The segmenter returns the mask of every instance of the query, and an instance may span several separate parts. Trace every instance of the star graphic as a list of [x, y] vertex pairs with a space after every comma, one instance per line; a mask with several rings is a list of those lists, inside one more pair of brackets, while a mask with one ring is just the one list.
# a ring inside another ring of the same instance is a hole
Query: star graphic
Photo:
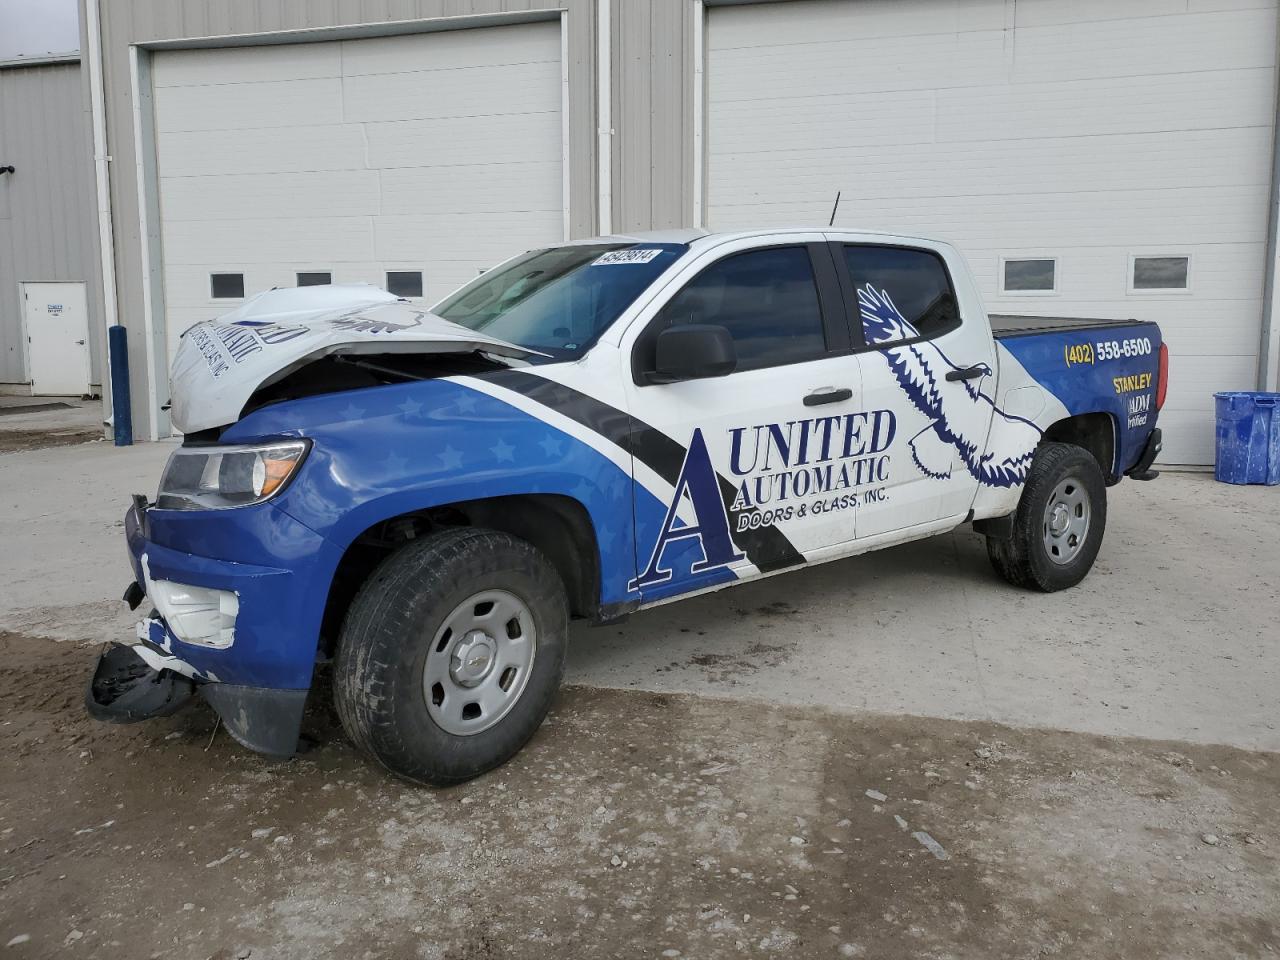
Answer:
[[344, 420], [351, 421], [361, 420], [365, 412], [364, 408], [358, 407], [353, 403], [349, 402], [347, 406], [340, 411], [340, 415]]
[[561, 440], [553, 436], [549, 435], [538, 443], [543, 449], [548, 459], [561, 456]]
[[462, 394], [457, 400], [456, 404], [459, 411], [465, 413], [472, 413], [475, 411], [477, 402], [475, 396], [469, 392]]
[[462, 454], [450, 446], [448, 446], [437, 455], [440, 457], [444, 470], [455, 470], [460, 468], [462, 463]]
[[392, 450], [382, 462], [388, 473], [395, 474], [401, 473], [407, 465], [407, 460]]
[[501, 437], [497, 444], [490, 448], [499, 462], [505, 461], [514, 462], [514, 447], [508, 444]]
[[406, 418], [418, 415], [422, 409], [423, 405], [419, 402], [411, 398], [407, 398], [398, 407]]
[[585, 501], [592, 496], [595, 491], [593, 487], [589, 485], [585, 479], [580, 479], [578, 483], [571, 492], [580, 501]]
[[602, 553], [607, 553], [611, 548], [615, 535], [607, 525], [601, 525], [597, 531], [597, 539]]

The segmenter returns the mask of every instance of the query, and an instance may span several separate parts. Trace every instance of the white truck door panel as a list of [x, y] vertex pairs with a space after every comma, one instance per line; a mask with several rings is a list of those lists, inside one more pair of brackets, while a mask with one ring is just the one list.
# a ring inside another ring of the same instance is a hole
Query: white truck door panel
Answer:
[[962, 520], [973, 503], [978, 486], [976, 468], [984, 456], [993, 407], [988, 398], [995, 390], [995, 347], [980, 309], [964, 311], [943, 258], [931, 250], [872, 244], [843, 244], [837, 248], [855, 313], [855, 338], [861, 333], [867, 348], [858, 354], [866, 408], [892, 410], [895, 424], [888, 475], [883, 487], [860, 506], [857, 536], [862, 539], [941, 520]]
[[[738, 241], [718, 247], [690, 265], [638, 319], [624, 339], [628, 407], [637, 424], [636, 448], [666, 438], [680, 447], [679, 475], [660, 476], [644, 463], [654, 458], [636, 456], [636, 501], [637, 585], [647, 601], [697, 588], [716, 577], [751, 575], [800, 563], [808, 553], [855, 538], [855, 509], [839, 500], [848, 490], [839, 472], [873, 441], [875, 427], [863, 410], [857, 359], [848, 351], [848, 331], [832, 260], [821, 235], [788, 235], [785, 239]], [[636, 383], [652, 367], [656, 338], [663, 329], [683, 323], [713, 324], [729, 328], [738, 354], [738, 369], [730, 375], [671, 383]]]

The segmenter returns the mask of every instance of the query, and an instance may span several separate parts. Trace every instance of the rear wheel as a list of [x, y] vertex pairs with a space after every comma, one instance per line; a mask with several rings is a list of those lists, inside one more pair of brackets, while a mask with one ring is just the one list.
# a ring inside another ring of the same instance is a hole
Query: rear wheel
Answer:
[[1088, 574], [1100, 548], [1106, 525], [1106, 488], [1101, 468], [1090, 452], [1072, 444], [1044, 443], [1038, 448], [1014, 518], [1012, 537], [1005, 539], [987, 537], [988, 554], [994, 568], [1011, 584], [1050, 593], [1076, 585]]
[[505, 762], [527, 742], [544, 719], [563, 676], [567, 646], [568, 611], [565, 590], [558, 573], [542, 553], [526, 542], [499, 532], [468, 528], [447, 531], [407, 545], [382, 563], [356, 597], [344, 624], [334, 668], [335, 703], [344, 728], [354, 744], [399, 776], [418, 783], [446, 785], [472, 778]]

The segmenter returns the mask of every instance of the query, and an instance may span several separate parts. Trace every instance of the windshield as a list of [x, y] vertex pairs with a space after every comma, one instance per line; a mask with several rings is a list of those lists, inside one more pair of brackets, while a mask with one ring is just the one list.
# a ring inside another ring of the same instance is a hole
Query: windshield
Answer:
[[488, 272], [436, 305], [433, 312], [449, 321], [496, 338], [548, 354], [554, 360], [575, 359], [582, 355], [652, 281], [668, 268], [687, 249], [683, 244], [602, 243], [559, 247], [533, 251]]

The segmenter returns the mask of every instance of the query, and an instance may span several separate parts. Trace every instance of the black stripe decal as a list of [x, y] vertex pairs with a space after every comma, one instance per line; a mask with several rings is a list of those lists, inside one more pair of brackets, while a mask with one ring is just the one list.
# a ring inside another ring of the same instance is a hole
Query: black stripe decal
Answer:
[[[687, 449], [675, 440], [643, 421], [585, 394], [559, 383], [517, 369], [504, 369], [483, 374], [476, 377], [521, 394], [586, 427], [640, 460], [673, 487], [677, 482]], [[757, 507], [736, 511], [731, 507], [738, 490], [730, 481], [717, 473], [721, 496], [734, 533], [733, 539], [754, 565], [763, 572], [770, 572], [806, 563], [804, 557], [774, 524], [736, 532], [737, 516], [748, 516], [758, 512]]]

